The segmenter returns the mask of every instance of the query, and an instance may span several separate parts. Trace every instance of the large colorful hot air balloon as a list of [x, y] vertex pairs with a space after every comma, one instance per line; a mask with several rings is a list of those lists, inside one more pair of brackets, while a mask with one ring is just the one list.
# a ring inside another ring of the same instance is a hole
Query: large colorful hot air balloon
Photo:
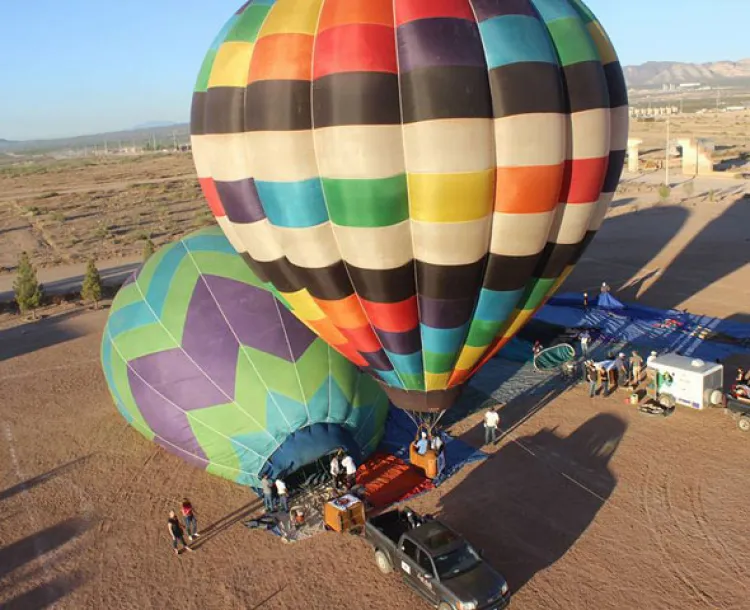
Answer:
[[462, 383], [509, 341], [561, 284], [601, 224], [621, 175], [628, 128], [627, 94], [622, 70], [612, 45], [598, 21], [580, 0], [256, 0], [246, 3], [228, 22], [207, 54], [194, 92], [191, 126], [195, 163], [205, 196], [229, 240], [261, 276], [276, 287], [293, 313], [328, 343], [383, 382], [396, 405], [419, 412], [441, 411], [452, 403]]
[[270, 288], [260, 281], [217, 228], [202, 230], [159, 250], [119, 292], [113, 304], [102, 341], [101, 360], [111, 394], [120, 412], [137, 431], [190, 463], [236, 482], [258, 488], [261, 473], [284, 476], [342, 446], [359, 462], [377, 447], [383, 431], [389, 403], [379, 384], [323, 342], [276, 301]]

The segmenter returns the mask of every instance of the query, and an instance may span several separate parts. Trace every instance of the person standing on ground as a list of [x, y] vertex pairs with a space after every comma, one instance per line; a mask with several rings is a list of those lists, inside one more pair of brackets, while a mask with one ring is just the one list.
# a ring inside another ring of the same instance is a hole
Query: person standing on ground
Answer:
[[606, 294], [610, 292], [610, 288], [606, 281], [603, 281], [601, 285], [601, 290], [600, 288], [601, 294]]
[[284, 481], [280, 478], [275, 480], [275, 485], [278, 497], [281, 510], [286, 513], [289, 511], [288, 502], [288, 494], [286, 485]]
[[184, 537], [184, 532], [181, 524], [174, 510], [169, 512], [168, 526], [168, 530], [172, 539], [173, 548], [176, 555], [180, 555], [180, 550], [178, 547], [178, 542], [182, 542], [182, 547], [192, 553], [192, 549], [187, 544]]
[[598, 374], [595, 366], [592, 360], [588, 360], [585, 364], [585, 370], [586, 380], [589, 384], [589, 394], [590, 398], [594, 398], [596, 394], [598, 387]]
[[197, 532], [197, 521], [194, 509], [191, 503], [187, 498], [183, 498], [181, 506], [181, 509], [185, 523], [185, 528], [187, 532], [189, 541], [192, 541], [200, 535]]
[[586, 359], [589, 355], [591, 336], [588, 330], [584, 330], [579, 336], [580, 344], [581, 344], [582, 356]]
[[356, 466], [354, 461], [352, 457], [347, 454], [342, 461], [342, 466], [344, 469], [346, 477], [346, 484], [347, 490], [351, 489], [355, 485], [356, 481]]
[[643, 365], [643, 360], [637, 351], [633, 351], [631, 356], [629, 360], [631, 371], [631, 383], [634, 388], [638, 387], [641, 381], [641, 376]]
[[329, 469], [333, 483], [334, 487], [338, 489], [340, 487], [341, 479], [341, 465], [338, 453], [334, 454], [331, 460]]
[[583, 292], [583, 306], [585, 310], [588, 310], [589, 304], [589, 297], [587, 292]]
[[597, 375], [597, 379], [601, 386], [602, 390], [602, 396], [607, 397], [609, 394], [609, 373], [604, 366], [596, 366]]
[[497, 429], [499, 425], [499, 414], [493, 409], [489, 409], [485, 414], [484, 418], [485, 440], [485, 446], [491, 442], [494, 444], [497, 440]]
[[647, 357], [646, 366], [650, 366], [652, 362], [658, 355], [656, 351], [651, 351], [650, 355]]
[[261, 481], [261, 486], [263, 495], [264, 505], [267, 513], [272, 513], [275, 509], [275, 505], [273, 495], [273, 484], [269, 478], [268, 474], [263, 474]]
[[627, 359], [625, 354], [621, 352], [618, 356], [616, 360], [616, 365], [618, 372], [618, 386], [624, 387], [628, 385], [630, 380], [630, 372], [629, 372]]

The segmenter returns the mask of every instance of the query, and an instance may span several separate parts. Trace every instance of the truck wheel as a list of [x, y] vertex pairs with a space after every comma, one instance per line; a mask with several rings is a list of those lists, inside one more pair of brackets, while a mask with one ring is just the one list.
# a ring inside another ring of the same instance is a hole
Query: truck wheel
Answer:
[[375, 558], [376, 564], [380, 571], [384, 574], [390, 574], [393, 570], [391, 563], [387, 555], [379, 550], [375, 550]]
[[744, 432], [750, 432], [750, 417], [744, 416], [739, 418], [737, 424], [739, 429]]

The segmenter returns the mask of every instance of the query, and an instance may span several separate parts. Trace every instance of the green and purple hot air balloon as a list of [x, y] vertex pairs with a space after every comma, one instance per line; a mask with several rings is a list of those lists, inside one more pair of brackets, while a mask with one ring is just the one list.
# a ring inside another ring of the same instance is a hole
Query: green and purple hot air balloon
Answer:
[[260, 280], [232, 248], [218, 227], [199, 231], [161, 249], [118, 291], [104, 332], [101, 351], [102, 366], [113, 398], [122, 415], [138, 432], [196, 466], [239, 483], [258, 488], [260, 475], [285, 476], [341, 447], [360, 461], [374, 450], [382, 437], [389, 401], [377, 383], [318, 338], [275, 299], [273, 289]]

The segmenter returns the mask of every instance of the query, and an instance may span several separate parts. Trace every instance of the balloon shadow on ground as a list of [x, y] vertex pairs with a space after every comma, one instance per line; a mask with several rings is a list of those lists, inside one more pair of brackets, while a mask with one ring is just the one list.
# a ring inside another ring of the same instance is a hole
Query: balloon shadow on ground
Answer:
[[27, 491], [50, 480], [66, 473], [71, 470], [76, 466], [90, 458], [92, 454], [89, 454], [57, 467], [43, 474], [30, 478], [0, 492], [0, 501], [8, 499], [23, 491]]
[[[683, 228], [690, 215], [687, 209], [674, 206], [658, 206], [642, 210], [619, 214], [606, 219], [589, 247], [584, 253], [573, 273], [564, 284], [559, 292], [589, 292], [590, 302], [595, 303], [601, 281], [608, 281], [619, 300], [635, 301], [643, 285], [661, 270], [646, 268], [649, 264]], [[651, 239], [643, 240], [643, 226], [649, 227]]]
[[0, 362], [72, 340], [82, 336], [82, 332], [69, 326], [67, 322], [87, 312], [83, 309], [77, 309], [72, 311], [31, 322], [4, 330], [0, 330]]
[[[663, 270], [657, 281], [643, 291], [642, 298], [664, 309], [671, 309], [676, 307], [686, 299], [702, 291], [718, 281], [750, 263], [750, 196], [743, 196], [735, 201], [716, 218], [708, 223], [675, 257], [673, 261]], [[700, 205], [712, 205], [708, 202]]]
[[81, 586], [86, 581], [80, 574], [58, 576], [52, 580], [40, 585], [5, 602], [1, 607], [5, 610], [39, 610], [53, 606], [59, 601]]
[[539, 572], [551, 566], [566, 554], [591, 524], [616, 487], [617, 481], [609, 467], [609, 463], [626, 431], [627, 425], [623, 418], [604, 412], [593, 417], [567, 436], [559, 435], [555, 429], [544, 429], [509, 443], [475, 469], [459, 484], [441, 499], [439, 517], [483, 550], [485, 559], [506, 577], [513, 591], [518, 591]]
[[[1, 582], [22, 567], [35, 561], [46, 561], [46, 556], [59, 550], [77, 539], [91, 527], [91, 521], [79, 518], [73, 518], [59, 523], [4, 547], [0, 548], [0, 582], [2, 586], [0, 591], [5, 592], [13, 585], [8, 582]], [[27, 610], [51, 606], [84, 583], [82, 577], [76, 574], [70, 575], [58, 575], [29, 591], [19, 594], [2, 604], [2, 608], [15, 608]], [[26, 581], [35, 574], [44, 573], [43, 569], [37, 569], [32, 575], [27, 574], [16, 581], [21, 583]], [[55, 565], [60, 563], [56, 560]]]

